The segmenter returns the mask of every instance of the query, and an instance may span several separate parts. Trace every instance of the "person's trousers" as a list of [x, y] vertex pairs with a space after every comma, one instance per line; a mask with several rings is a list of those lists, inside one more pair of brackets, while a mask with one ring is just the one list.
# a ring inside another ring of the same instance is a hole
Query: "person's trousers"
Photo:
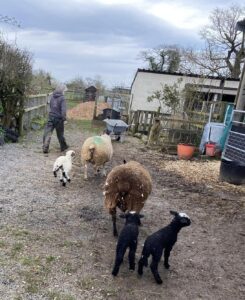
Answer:
[[48, 152], [52, 134], [54, 129], [56, 129], [56, 132], [58, 140], [60, 144], [61, 151], [64, 151], [67, 147], [67, 145], [64, 136], [64, 122], [62, 119], [54, 117], [49, 117], [49, 118], [44, 130], [43, 141], [43, 150], [44, 152]]

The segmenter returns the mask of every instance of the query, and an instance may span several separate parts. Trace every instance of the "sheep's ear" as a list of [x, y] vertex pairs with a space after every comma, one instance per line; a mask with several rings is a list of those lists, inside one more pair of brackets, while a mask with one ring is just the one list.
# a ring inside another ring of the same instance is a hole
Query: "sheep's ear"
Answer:
[[174, 215], [175, 216], [179, 215], [178, 214], [178, 212], [176, 211], [170, 210], [170, 214]]
[[126, 214], [119, 214], [119, 217], [122, 218], [126, 218]]
[[139, 214], [139, 218], [143, 218], [145, 216], [143, 214]]

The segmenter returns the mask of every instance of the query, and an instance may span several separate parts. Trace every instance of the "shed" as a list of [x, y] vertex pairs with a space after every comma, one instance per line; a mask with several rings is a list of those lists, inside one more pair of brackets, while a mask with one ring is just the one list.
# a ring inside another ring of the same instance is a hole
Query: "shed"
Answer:
[[91, 86], [85, 89], [85, 101], [95, 101], [96, 97], [96, 95], [97, 89], [93, 86]]

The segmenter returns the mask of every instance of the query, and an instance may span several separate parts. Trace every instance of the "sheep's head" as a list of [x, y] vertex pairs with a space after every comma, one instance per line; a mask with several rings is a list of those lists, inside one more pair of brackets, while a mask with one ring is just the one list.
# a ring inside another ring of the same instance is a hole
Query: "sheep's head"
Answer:
[[131, 211], [129, 212], [128, 212], [124, 214], [120, 214], [121, 219], [122, 218], [125, 218], [126, 220], [125, 224], [130, 224], [130, 223], [132, 224], [141, 225], [141, 223], [140, 219], [144, 217], [144, 215], [136, 213], [135, 211]]
[[66, 156], [69, 157], [74, 158], [75, 156], [75, 152], [76, 151], [70, 150], [66, 152]]
[[191, 221], [189, 217], [186, 213], [182, 212], [178, 213], [179, 212], [173, 211], [171, 209], [170, 214], [174, 215], [175, 218], [174, 218], [181, 226], [182, 227], [189, 226], [191, 225]]

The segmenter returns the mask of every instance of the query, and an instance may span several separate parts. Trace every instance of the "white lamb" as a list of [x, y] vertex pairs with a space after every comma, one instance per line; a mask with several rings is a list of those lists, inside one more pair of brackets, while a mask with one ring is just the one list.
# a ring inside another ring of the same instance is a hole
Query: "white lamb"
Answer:
[[57, 172], [61, 171], [60, 172], [60, 181], [61, 181], [63, 186], [67, 186], [66, 185], [67, 180], [69, 182], [71, 181], [69, 175], [67, 174], [71, 171], [72, 167], [72, 159], [73, 159], [75, 155], [75, 151], [71, 150], [67, 151], [65, 156], [61, 156], [57, 158], [54, 164], [53, 169], [53, 173], [56, 178], [57, 176]]
[[88, 163], [90, 163], [94, 166], [94, 170], [95, 174], [97, 174], [99, 170], [100, 167], [102, 167], [102, 173], [105, 177], [106, 175], [105, 169], [104, 167], [105, 163], [111, 160], [113, 153], [113, 149], [110, 136], [106, 134], [102, 134], [104, 135], [90, 137], [86, 139], [82, 146], [81, 153], [81, 160], [84, 167], [84, 178], [86, 181], [88, 177], [87, 172], [88, 167]]

